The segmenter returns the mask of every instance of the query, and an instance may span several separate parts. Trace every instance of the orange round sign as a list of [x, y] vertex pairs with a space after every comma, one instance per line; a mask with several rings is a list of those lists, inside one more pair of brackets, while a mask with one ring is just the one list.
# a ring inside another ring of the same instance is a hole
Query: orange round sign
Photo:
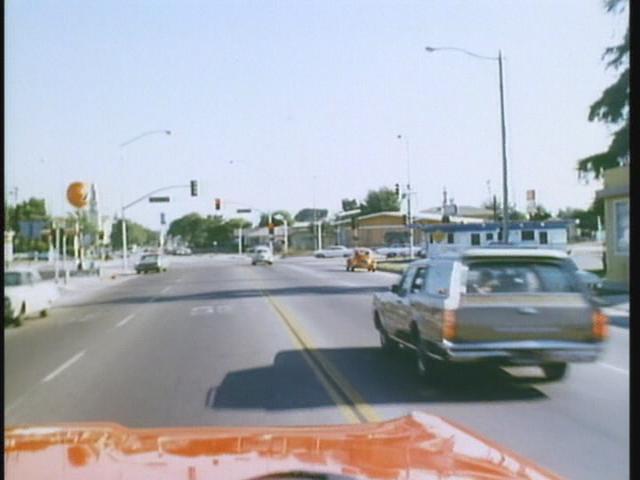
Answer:
[[82, 208], [86, 206], [88, 202], [89, 192], [89, 188], [87, 184], [83, 182], [73, 182], [68, 186], [67, 193], [67, 199], [71, 205], [77, 208]]

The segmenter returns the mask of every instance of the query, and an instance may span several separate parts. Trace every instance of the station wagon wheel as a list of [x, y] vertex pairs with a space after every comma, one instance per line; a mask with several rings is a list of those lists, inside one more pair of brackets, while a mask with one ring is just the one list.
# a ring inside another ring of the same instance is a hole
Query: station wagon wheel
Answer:
[[559, 362], [557, 363], [551, 363], [545, 364], [541, 366], [547, 380], [554, 381], [560, 380], [565, 377], [568, 369], [568, 364]]
[[441, 365], [436, 361], [431, 358], [425, 353], [420, 345], [421, 344], [419, 334], [414, 326], [414, 334], [413, 334], [415, 350], [415, 363], [417, 372], [420, 377], [427, 380], [438, 380], [440, 377], [441, 369]]
[[379, 331], [380, 343], [383, 350], [388, 353], [392, 353], [396, 351], [398, 347], [397, 343], [391, 338], [385, 330], [381, 329]]

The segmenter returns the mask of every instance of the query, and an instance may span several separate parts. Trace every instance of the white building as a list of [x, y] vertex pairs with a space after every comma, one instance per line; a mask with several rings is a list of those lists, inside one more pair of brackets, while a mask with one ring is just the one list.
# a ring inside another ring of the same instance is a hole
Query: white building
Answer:
[[[461, 224], [445, 223], [427, 225], [422, 229], [425, 235], [427, 252], [427, 256], [435, 256], [450, 252], [460, 252], [469, 248], [486, 246], [502, 241], [502, 224], [497, 222], [485, 223]], [[564, 221], [553, 220], [549, 221], [535, 221], [509, 222], [509, 243], [525, 246], [536, 246], [567, 251], [568, 235], [568, 229], [570, 222]]]

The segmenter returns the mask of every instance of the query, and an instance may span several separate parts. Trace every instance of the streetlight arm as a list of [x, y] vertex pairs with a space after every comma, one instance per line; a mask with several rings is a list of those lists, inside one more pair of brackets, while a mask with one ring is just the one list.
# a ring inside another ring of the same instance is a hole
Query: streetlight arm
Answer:
[[169, 186], [160, 188], [146, 194], [125, 206], [121, 208], [123, 211], [144, 200], [154, 194], [163, 191], [171, 189], [180, 188], [188, 188], [191, 186], [189, 185], [172, 185], [174, 186]]
[[440, 51], [457, 51], [476, 58], [488, 60], [498, 61], [499, 57], [486, 56], [477, 54], [472, 52], [465, 49], [454, 47], [432, 47], [426, 46], [425, 50], [430, 53]]
[[120, 144], [119, 147], [121, 148], [126, 146], [140, 139], [149, 135], [155, 134], [159, 134], [163, 133], [167, 135], [171, 135], [171, 131], [169, 130], [153, 130], [145, 132], [144, 132], [137, 136]]

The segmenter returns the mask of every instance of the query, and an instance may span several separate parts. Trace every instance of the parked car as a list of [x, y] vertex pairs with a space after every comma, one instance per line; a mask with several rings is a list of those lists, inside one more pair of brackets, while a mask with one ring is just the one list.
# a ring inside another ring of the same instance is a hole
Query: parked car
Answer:
[[347, 259], [346, 266], [346, 271], [355, 271], [356, 268], [361, 268], [365, 269], [369, 271], [376, 271], [377, 267], [377, 262], [375, 258], [374, 254], [372, 250], [367, 248], [357, 248], [353, 250], [353, 255]]
[[149, 254], [143, 254], [139, 262], [136, 264], [135, 269], [137, 274], [152, 272], [156, 272], [158, 273], [167, 270], [164, 260], [161, 255], [154, 253]]
[[381, 256], [388, 258], [391, 258], [403, 256], [410, 256], [412, 251], [415, 256], [419, 252], [420, 248], [414, 245], [412, 249], [409, 244], [393, 244], [389, 247], [383, 247], [376, 249], [376, 253]]
[[175, 251], [175, 255], [182, 256], [187, 256], [192, 254], [192, 250], [190, 248], [186, 247], [178, 247]]
[[16, 268], [4, 271], [5, 295], [5, 313], [8, 308], [13, 311], [12, 322], [17, 325], [21, 324], [22, 320], [36, 313], [42, 316], [46, 315], [53, 302], [59, 297], [59, 291], [57, 287], [54, 283], [47, 281], [43, 281], [38, 271], [32, 268]]
[[476, 248], [457, 254], [412, 262], [398, 283], [390, 287], [392, 291], [373, 295], [374, 324], [379, 333], [383, 349], [392, 350], [400, 344], [415, 351], [418, 372], [425, 377], [437, 377], [448, 363], [490, 362], [497, 365], [540, 365], [549, 380], [559, 380], [564, 376], [569, 362], [592, 362], [599, 358], [608, 332], [608, 319], [599, 309], [584, 284], [580, 281], [572, 263], [564, 252], [547, 249]]
[[341, 245], [334, 245], [324, 249], [316, 250], [313, 255], [317, 258], [348, 257], [351, 255], [353, 250]]
[[267, 264], [268, 265], [272, 265], [274, 260], [273, 254], [270, 248], [266, 246], [258, 246], [253, 250], [251, 258], [252, 260], [252, 265], [256, 265], [259, 263]]

